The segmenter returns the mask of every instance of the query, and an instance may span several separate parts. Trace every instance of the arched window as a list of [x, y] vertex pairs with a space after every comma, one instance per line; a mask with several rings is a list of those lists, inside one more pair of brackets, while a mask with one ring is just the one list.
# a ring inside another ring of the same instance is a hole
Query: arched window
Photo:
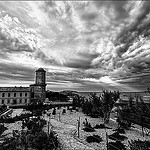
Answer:
[[16, 97], [16, 93], [14, 93], [14, 97]]
[[2, 99], [2, 104], [4, 104], [4, 99]]
[[2, 93], [2, 97], [5, 97], [5, 93]]
[[22, 93], [20, 93], [20, 97], [22, 97]]
[[8, 93], [8, 97], [10, 97], [10, 93]]

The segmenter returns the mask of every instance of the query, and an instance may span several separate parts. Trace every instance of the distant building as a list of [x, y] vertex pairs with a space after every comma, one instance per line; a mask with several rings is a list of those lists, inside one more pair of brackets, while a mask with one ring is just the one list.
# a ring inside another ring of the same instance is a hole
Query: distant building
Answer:
[[30, 88], [28, 87], [0, 87], [0, 103], [1, 105], [5, 104], [7, 105], [11, 105], [15, 104], [13, 105], [19, 104], [17, 105], [28, 104], [30, 101]]
[[12, 105], [24, 105], [28, 104], [33, 101], [39, 101], [43, 102], [45, 100], [46, 96], [46, 71], [42, 68], [38, 68], [40, 69], [36, 70], [35, 84], [32, 84], [28, 87], [10, 87], [0, 87], [0, 105], [1, 105], [5, 104], [9, 106]]

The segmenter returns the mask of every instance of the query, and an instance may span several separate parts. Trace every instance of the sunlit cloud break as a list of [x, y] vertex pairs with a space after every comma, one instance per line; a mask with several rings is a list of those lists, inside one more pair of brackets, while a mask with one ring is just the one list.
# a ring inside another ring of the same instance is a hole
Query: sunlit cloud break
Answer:
[[115, 82], [111, 80], [108, 76], [104, 76], [104, 77], [99, 78], [101, 79], [90, 78], [86, 78], [82, 80], [89, 81], [99, 83], [101, 82], [110, 84], [114, 84]]

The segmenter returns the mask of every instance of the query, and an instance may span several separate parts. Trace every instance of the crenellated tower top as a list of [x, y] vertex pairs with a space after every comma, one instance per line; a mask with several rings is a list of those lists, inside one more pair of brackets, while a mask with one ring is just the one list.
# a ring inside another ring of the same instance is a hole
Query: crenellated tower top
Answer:
[[40, 85], [45, 85], [46, 83], [46, 74], [45, 76], [46, 72], [43, 68], [38, 68], [40, 69], [36, 70], [36, 77], [35, 84]]

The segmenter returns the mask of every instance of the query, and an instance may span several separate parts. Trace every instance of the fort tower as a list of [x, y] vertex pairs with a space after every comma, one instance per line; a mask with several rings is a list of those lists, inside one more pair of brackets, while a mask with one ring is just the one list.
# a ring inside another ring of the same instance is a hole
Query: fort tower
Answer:
[[31, 91], [31, 101], [38, 101], [43, 102], [45, 100], [46, 96], [46, 71], [42, 68], [38, 68], [40, 69], [36, 70], [35, 80], [35, 84], [30, 85]]

